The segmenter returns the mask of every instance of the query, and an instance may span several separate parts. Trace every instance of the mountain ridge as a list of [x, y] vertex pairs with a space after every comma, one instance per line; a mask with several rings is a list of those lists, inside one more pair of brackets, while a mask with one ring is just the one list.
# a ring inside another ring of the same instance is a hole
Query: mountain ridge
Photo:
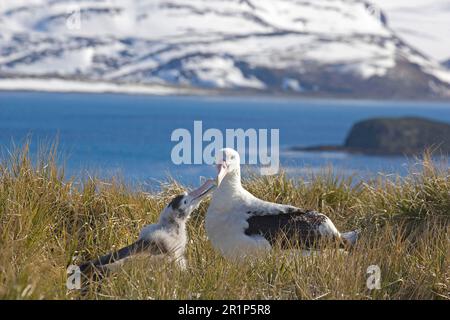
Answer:
[[[251, 92], [314, 96], [325, 96], [375, 98], [450, 98], [450, 72], [404, 42], [389, 28], [386, 16], [366, 1], [322, 0], [243, 1], [239, 0], [180, 0], [68, 1], [33, 0], [27, 5], [22, 1], [11, 2], [0, 10], [0, 27], [5, 31], [0, 36], [0, 78], [55, 78], [84, 81], [99, 81], [120, 84], [178, 87], [239, 93]], [[80, 29], [68, 28], [68, 17], [75, 19], [79, 14]]]

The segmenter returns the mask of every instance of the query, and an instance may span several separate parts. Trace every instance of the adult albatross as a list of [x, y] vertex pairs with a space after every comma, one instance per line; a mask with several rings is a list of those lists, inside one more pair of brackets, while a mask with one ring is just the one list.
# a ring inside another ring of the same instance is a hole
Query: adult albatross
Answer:
[[309, 248], [321, 238], [335, 239], [345, 245], [350, 246], [354, 245], [358, 236], [358, 231], [352, 231], [345, 233], [340, 233], [329, 218], [324, 214], [314, 211], [305, 211], [293, 206], [268, 202], [255, 197], [241, 186], [240, 159], [238, 152], [229, 148], [224, 148], [218, 154], [216, 162], [218, 174], [217, 179], [218, 186], [214, 193], [206, 215], [205, 225], [208, 237], [214, 248], [227, 258], [239, 259], [269, 250], [277, 242], [285, 249], [292, 248], [292, 244], [299, 244], [305, 249]]

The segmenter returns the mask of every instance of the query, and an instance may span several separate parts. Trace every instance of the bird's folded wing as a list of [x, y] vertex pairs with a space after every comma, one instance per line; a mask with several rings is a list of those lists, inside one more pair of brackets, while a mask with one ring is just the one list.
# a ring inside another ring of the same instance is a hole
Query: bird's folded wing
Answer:
[[141, 239], [126, 247], [120, 249], [114, 252], [101, 256], [98, 258], [80, 265], [81, 272], [84, 272], [91, 267], [96, 268], [117, 262], [131, 256], [146, 252], [152, 254], [158, 254], [165, 253], [166, 249], [158, 243], [151, 240], [147, 240]]
[[[248, 217], [247, 221], [248, 227], [245, 231], [245, 235], [252, 236], [258, 235], [262, 236], [273, 245], [278, 241], [283, 247], [299, 243], [308, 246], [312, 246], [318, 239], [320, 235], [319, 230], [319, 226], [326, 219], [325, 215], [312, 211], [306, 212], [298, 208], [290, 206], [278, 205], [272, 206], [261, 206], [252, 211], [250, 210], [247, 211]], [[269, 209], [265, 212], [263, 208]]]

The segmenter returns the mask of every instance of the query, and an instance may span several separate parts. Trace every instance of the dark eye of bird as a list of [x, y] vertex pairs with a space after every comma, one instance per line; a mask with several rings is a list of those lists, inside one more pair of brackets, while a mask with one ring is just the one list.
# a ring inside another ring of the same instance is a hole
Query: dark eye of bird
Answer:
[[185, 195], [179, 195], [172, 199], [172, 200], [169, 205], [172, 209], [178, 209], [183, 200], [184, 196]]

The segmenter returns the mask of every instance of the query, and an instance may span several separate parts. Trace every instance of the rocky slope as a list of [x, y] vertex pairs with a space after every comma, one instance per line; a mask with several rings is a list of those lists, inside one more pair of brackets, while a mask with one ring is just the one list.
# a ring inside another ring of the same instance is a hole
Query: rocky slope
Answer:
[[450, 73], [439, 64], [406, 44], [390, 29], [385, 15], [368, 2], [356, 0], [125, 0], [118, 1], [96, 0], [77, 1], [44, 0], [6, 0], [0, 6], [0, 78], [37, 78], [41, 79], [56, 78], [147, 85], [161, 85], [231, 91], [239, 93], [256, 92], [327, 96], [394, 98], [450, 98]]
[[358, 122], [354, 124], [342, 146], [315, 146], [304, 148], [294, 148], [294, 150], [309, 151], [339, 151], [377, 155], [421, 155], [426, 149], [446, 154], [450, 154], [450, 124], [422, 118], [412, 117], [404, 117], [402, 118], [382, 118], [370, 119]]
[[449, 124], [421, 118], [400, 118], [396, 119], [388, 118], [383, 118], [379, 119], [372, 119], [356, 123], [351, 130], [344, 144], [345, 148], [363, 151], [367, 153], [394, 154], [420, 154], [427, 148], [435, 148], [446, 153], [450, 153], [450, 126]]
[[450, 59], [447, 60], [442, 63], [445, 68], [450, 69]]

